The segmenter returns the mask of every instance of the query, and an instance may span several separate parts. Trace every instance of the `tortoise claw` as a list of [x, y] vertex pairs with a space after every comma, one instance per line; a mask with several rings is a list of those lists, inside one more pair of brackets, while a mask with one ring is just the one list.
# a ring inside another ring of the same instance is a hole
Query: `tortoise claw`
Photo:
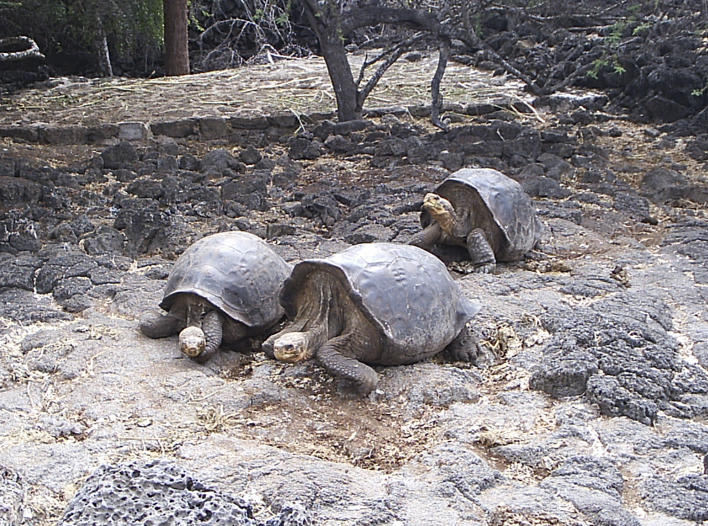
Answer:
[[486, 274], [491, 273], [494, 269], [496, 264], [490, 263], [481, 265], [474, 267], [473, 272], [478, 273], [482, 273]]

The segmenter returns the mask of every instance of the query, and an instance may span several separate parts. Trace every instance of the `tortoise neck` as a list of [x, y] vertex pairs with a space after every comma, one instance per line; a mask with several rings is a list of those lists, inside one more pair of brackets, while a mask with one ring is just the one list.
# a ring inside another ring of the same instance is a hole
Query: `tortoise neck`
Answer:
[[435, 213], [431, 214], [433, 218], [440, 226], [443, 232], [449, 236], [453, 236], [457, 229], [458, 221], [458, 217], [454, 209], [450, 206], [445, 208], [444, 212]]
[[313, 345], [315, 349], [319, 348], [324, 342], [339, 334], [343, 327], [342, 304], [340, 295], [344, 293], [341, 286], [333, 276], [327, 272], [314, 273], [310, 278], [311, 282], [309, 286], [302, 288], [309, 292], [301, 298], [294, 324], [301, 331], [308, 334], [308, 343]]

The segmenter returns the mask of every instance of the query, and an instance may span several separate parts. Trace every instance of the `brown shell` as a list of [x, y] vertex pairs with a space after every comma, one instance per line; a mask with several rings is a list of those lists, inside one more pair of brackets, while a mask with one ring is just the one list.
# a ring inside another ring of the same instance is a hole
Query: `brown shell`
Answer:
[[184, 293], [195, 294], [207, 300], [231, 318], [244, 324], [250, 328], [270, 327], [283, 316], [284, 312], [278, 301], [278, 295], [283, 282], [289, 275], [292, 267], [273, 251], [268, 244], [255, 235], [244, 232], [225, 232], [205, 237], [191, 245], [176, 261], [168, 280], [160, 307], [169, 310], [177, 294]]
[[[536, 216], [535, 209], [531, 200], [519, 183], [496, 170], [490, 169], [461, 169], [452, 174], [440, 184], [435, 193], [449, 200], [459, 215], [464, 215], [465, 208], [473, 206], [481, 200], [488, 210], [504, 238], [502, 243], [498, 243], [501, 253], [496, 255], [499, 261], [511, 261], [519, 259], [535, 245], [541, 233], [542, 225]], [[430, 224], [430, 218], [425, 213], [421, 218], [422, 223]], [[466, 225], [470, 231], [480, 225]], [[475, 192], [471, 196], [470, 191]]]
[[281, 294], [281, 301], [289, 317], [294, 318], [296, 313], [295, 299], [299, 288], [309, 281], [305, 278], [312, 272], [329, 272], [343, 284], [349, 295], [365, 316], [383, 335], [388, 364], [400, 364], [411, 363], [437, 354], [457, 336], [465, 325], [480, 309], [479, 305], [465, 297], [459, 286], [452, 278], [443, 263], [433, 255], [415, 246], [389, 243], [368, 243], [357, 245], [324, 259], [305, 260], [294, 267], [291, 277], [286, 281]]

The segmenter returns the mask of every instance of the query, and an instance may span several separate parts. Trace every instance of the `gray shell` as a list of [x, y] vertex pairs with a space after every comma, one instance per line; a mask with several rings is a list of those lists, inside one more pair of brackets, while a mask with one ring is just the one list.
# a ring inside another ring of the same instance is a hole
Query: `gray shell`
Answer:
[[192, 293], [204, 298], [230, 317], [250, 328], [265, 328], [274, 324], [283, 316], [284, 312], [278, 301], [278, 295], [283, 282], [293, 268], [271, 249], [268, 244], [256, 236], [245, 232], [225, 232], [205, 237], [191, 245], [176, 261], [169, 277], [160, 307], [169, 311], [176, 295], [180, 293]]
[[462, 169], [455, 172], [442, 182], [434, 192], [451, 202], [456, 211], [464, 210], [464, 207], [473, 206], [474, 201], [468, 192], [471, 190], [478, 195], [491, 213], [495, 223], [499, 228], [504, 237], [501, 254], [495, 254], [500, 261], [511, 261], [519, 259], [535, 245], [543, 228], [536, 215], [533, 203], [520, 184], [495, 169]]
[[305, 260], [295, 266], [281, 293], [281, 301], [289, 317], [294, 318], [296, 311], [294, 300], [299, 286], [305, 282], [305, 276], [314, 271], [325, 271], [331, 273], [344, 285], [355, 304], [384, 337], [384, 350], [390, 362], [383, 365], [411, 363], [437, 354], [459, 334], [466, 322], [479, 311], [480, 306], [466, 298], [441, 261], [431, 254], [415, 246], [389, 243], [369, 243], [357, 245], [324, 259]]

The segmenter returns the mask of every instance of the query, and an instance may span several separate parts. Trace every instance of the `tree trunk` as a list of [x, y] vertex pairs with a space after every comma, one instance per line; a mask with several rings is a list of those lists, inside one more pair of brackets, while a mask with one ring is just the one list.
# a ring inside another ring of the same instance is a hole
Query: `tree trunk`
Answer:
[[164, 24], [165, 56], [166, 75], [180, 75], [189, 74], [189, 62], [187, 29], [188, 23], [187, 12], [187, 0], [163, 0]]
[[359, 104], [358, 90], [353, 77], [344, 46], [337, 35], [320, 35], [320, 46], [335, 93], [337, 104], [338, 120], [342, 122], [360, 119], [362, 112], [362, 104]]
[[339, 17], [336, 12], [325, 6], [320, 6], [317, 0], [303, 0], [304, 11], [309, 25], [316, 35], [320, 45], [320, 50], [325, 61], [335, 94], [337, 104], [338, 120], [342, 122], [361, 118], [361, 107], [358, 103], [358, 90], [352, 74], [342, 40]]
[[100, 16], [97, 16], [96, 21], [96, 31], [95, 44], [94, 44], [97, 54], [97, 60], [100, 72], [103, 76], [112, 77], [113, 73], [107, 38]]

